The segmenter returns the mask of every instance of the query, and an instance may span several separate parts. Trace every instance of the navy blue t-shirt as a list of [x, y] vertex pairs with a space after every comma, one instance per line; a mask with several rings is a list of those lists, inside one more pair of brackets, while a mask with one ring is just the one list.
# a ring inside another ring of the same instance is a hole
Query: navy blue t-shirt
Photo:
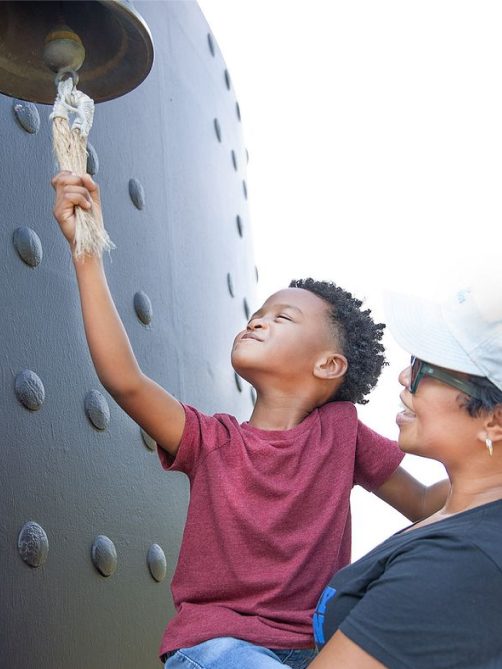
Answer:
[[364, 557], [337, 573], [323, 592], [314, 615], [314, 632], [317, 644], [320, 649], [338, 629], [359, 646], [390, 669], [502, 669], [502, 499], [425, 526], [395, 534]]

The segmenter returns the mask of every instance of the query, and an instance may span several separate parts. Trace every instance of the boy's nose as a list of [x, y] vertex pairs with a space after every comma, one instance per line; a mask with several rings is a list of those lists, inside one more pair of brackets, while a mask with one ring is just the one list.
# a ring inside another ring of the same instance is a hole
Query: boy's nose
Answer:
[[249, 322], [247, 326], [247, 329], [252, 330], [263, 328], [263, 321], [258, 318], [254, 318], [249, 321]]

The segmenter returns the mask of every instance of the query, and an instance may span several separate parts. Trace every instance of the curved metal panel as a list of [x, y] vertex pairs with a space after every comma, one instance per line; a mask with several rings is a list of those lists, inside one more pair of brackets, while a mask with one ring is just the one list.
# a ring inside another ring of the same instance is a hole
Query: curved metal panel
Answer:
[[[42, 669], [152, 669], [160, 666], [156, 655], [163, 627], [173, 611], [169, 588], [186, 514], [188, 487], [184, 475], [163, 472], [147, 436], [118, 406], [98, 382], [85, 341], [76, 282], [67, 244], [52, 217], [53, 194], [49, 181], [54, 169], [47, 106], [33, 105], [19, 122], [19, 101], [0, 95], [0, 271], [1, 293], [0, 422], [2, 426], [0, 492], [1, 601], [0, 648], [2, 666], [19, 669], [35, 664]], [[248, 384], [235, 378], [229, 355], [234, 334], [245, 325], [244, 305], [252, 303], [256, 276], [250, 247], [248, 209], [243, 190], [246, 160], [234, 91], [226, 85], [225, 63], [196, 2], [136, 2], [136, 6], [150, 26], [156, 48], [154, 66], [148, 78], [130, 94], [97, 106], [91, 138], [91, 166], [101, 187], [107, 228], [118, 249], [104, 259], [110, 288], [143, 371], [181, 399], [209, 412], [226, 410], [245, 420], [253, 407]], [[220, 131], [220, 142], [215, 132], [215, 118]]]

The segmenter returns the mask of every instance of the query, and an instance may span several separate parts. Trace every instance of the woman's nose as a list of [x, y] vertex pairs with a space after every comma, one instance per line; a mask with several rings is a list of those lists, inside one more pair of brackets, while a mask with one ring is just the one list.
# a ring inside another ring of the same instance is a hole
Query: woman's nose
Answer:
[[401, 371], [398, 377], [399, 382], [403, 387], [408, 388], [409, 388], [411, 380], [411, 365], [409, 365]]

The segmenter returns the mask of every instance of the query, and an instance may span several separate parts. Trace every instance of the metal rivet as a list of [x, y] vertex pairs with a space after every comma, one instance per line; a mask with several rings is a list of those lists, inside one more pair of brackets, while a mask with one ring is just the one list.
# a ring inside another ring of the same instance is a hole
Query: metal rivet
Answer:
[[99, 430], [105, 430], [108, 426], [110, 422], [110, 411], [105, 397], [97, 390], [90, 390], [87, 394], [84, 401], [85, 413], [92, 424]]
[[31, 134], [35, 134], [39, 131], [40, 125], [40, 116], [37, 108], [33, 103], [20, 100], [15, 100], [13, 103], [13, 109], [17, 119], [22, 128]]
[[92, 561], [97, 570], [105, 577], [111, 576], [115, 571], [117, 566], [117, 553], [113, 542], [107, 537], [103, 535], [98, 535], [95, 540], [92, 546], [91, 553]]
[[236, 112], [238, 120], [241, 121], [241, 114], [240, 107], [238, 102], [236, 102]]
[[151, 322], [153, 314], [152, 304], [148, 296], [142, 291], [138, 291], [134, 296], [134, 308], [136, 312], [138, 319], [145, 325], [149, 325]]
[[18, 550], [21, 557], [24, 561], [32, 567], [38, 567], [45, 563], [48, 555], [49, 545], [47, 536], [43, 528], [37, 523], [30, 521], [25, 524], [18, 535]]
[[158, 544], [152, 544], [148, 550], [147, 559], [148, 567], [151, 575], [157, 582], [161, 582], [165, 577], [167, 569], [167, 565], [164, 552]]
[[144, 209], [145, 203], [145, 194], [144, 189], [141, 183], [135, 178], [131, 178], [129, 181], [129, 194], [132, 201], [136, 208], [140, 210]]
[[250, 392], [251, 400], [253, 405], [255, 405], [257, 397], [255, 389], [251, 385]]
[[225, 69], [224, 74], [225, 83], [228, 90], [232, 89], [231, 88], [231, 82], [228, 70]]
[[245, 297], [243, 300], [243, 306], [245, 315], [247, 320], [249, 320], [250, 312], [249, 306], [247, 301]]
[[142, 439], [145, 445], [148, 449], [152, 451], [156, 451], [157, 447], [157, 444], [155, 440], [145, 431], [141, 428], [140, 428]]
[[13, 243], [19, 256], [25, 263], [31, 267], [37, 267], [40, 263], [42, 261], [43, 253], [41, 241], [35, 231], [28, 227], [18, 227], [13, 234]]
[[243, 180], [242, 184], [243, 188], [243, 192], [244, 196], [246, 199], [248, 198], [247, 185], [245, 180]]
[[39, 410], [45, 400], [45, 390], [42, 382], [38, 375], [31, 370], [25, 369], [18, 373], [15, 378], [15, 392], [18, 400], [27, 408], [33, 411]]
[[87, 145], [87, 164], [86, 169], [87, 173], [93, 176], [97, 174], [99, 170], [99, 159], [96, 151], [92, 144], [88, 142]]
[[233, 166], [236, 171], [238, 170], [236, 155], [234, 150], [232, 150], [231, 153], [231, 157]]
[[215, 56], [215, 49], [213, 39], [210, 33], [208, 33], [207, 36], [208, 44], [210, 52], [213, 57]]
[[236, 217], [236, 222], [238, 233], [240, 237], [243, 237], [243, 226], [241, 218], [238, 214]]
[[220, 143], [222, 141], [221, 134], [221, 130], [219, 122], [217, 118], [215, 118], [214, 121], [214, 127], [217, 138]]
[[227, 273], [227, 284], [229, 292], [232, 297], [234, 297], [234, 290], [232, 278], [230, 274], [231, 273]]
[[242, 386], [241, 379], [237, 373], [235, 372], [234, 371], [234, 376], [237, 389], [240, 392], [242, 392]]

